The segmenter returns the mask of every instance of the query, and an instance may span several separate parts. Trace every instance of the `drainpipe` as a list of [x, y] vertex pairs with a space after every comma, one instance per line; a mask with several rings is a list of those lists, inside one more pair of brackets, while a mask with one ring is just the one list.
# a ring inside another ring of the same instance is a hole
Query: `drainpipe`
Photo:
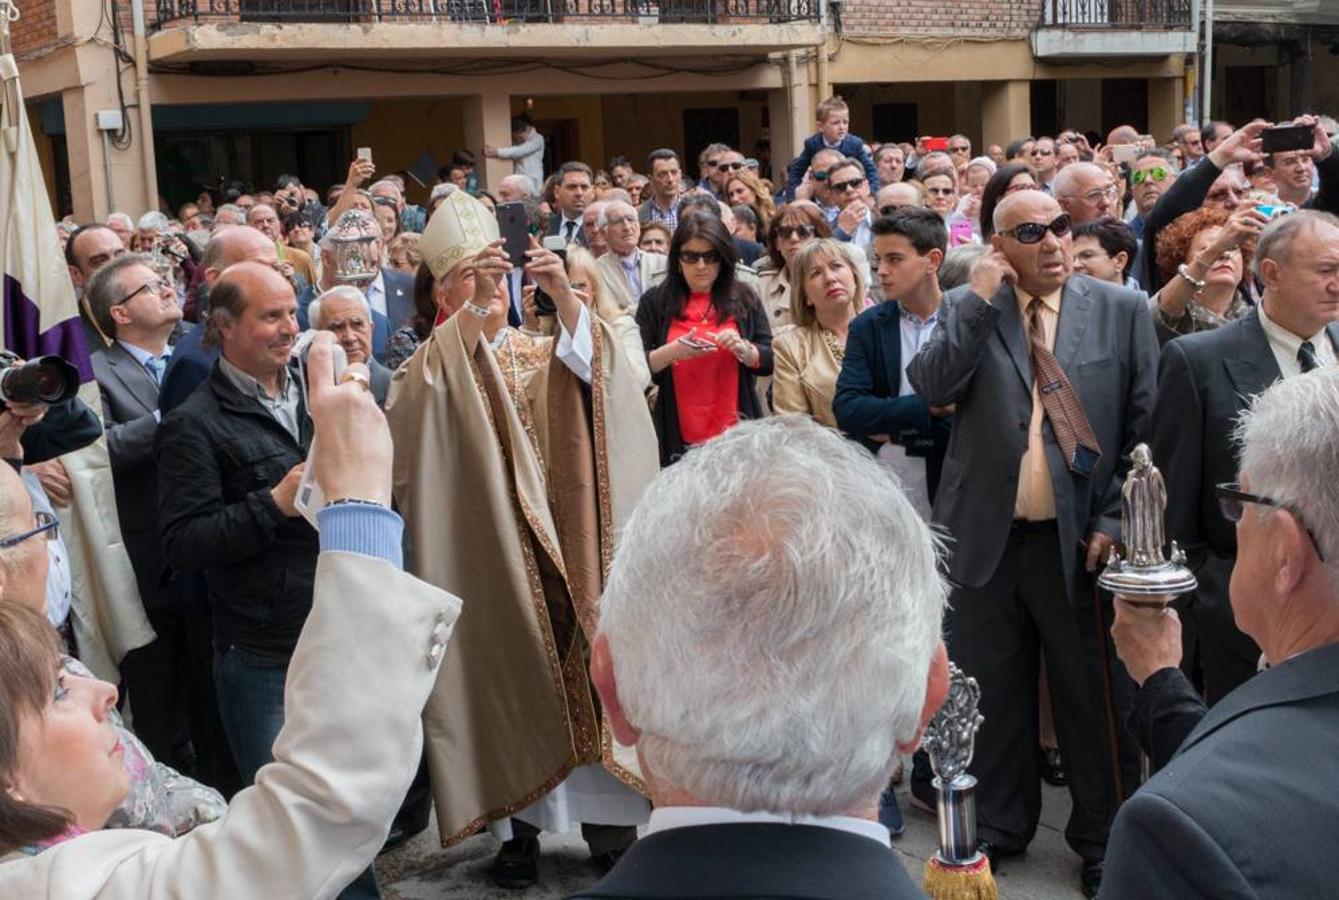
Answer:
[[1213, 40], [1214, 18], [1214, 0], [1204, 0], [1205, 18], [1204, 27], [1205, 31], [1204, 39], [1203, 69], [1200, 74], [1202, 86], [1202, 101], [1201, 120], [1207, 120], [1212, 117], [1211, 98], [1211, 91], [1213, 71]]
[[145, 210], [159, 210], [159, 204], [147, 66], [147, 40], [143, 4], [143, 0], [132, 0], [132, 21], [134, 44], [135, 88], [139, 122], [141, 152], [145, 190]]

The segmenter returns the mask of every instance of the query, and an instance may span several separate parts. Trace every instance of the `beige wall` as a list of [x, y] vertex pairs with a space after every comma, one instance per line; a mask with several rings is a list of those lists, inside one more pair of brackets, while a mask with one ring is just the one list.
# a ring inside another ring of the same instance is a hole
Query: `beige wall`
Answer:
[[[661, 146], [682, 150], [684, 144], [683, 113], [686, 109], [709, 108], [736, 108], [738, 116], [740, 149], [746, 156], [751, 155], [762, 132], [764, 112], [768, 104], [763, 96], [755, 100], [741, 100], [738, 92], [692, 93], [668, 95], [611, 94], [602, 99], [605, 141], [604, 152], [598, 158], [601, 164], [611, 155], [621, 153], [629, 156], [639, 170], [644, 169], [645, 155]], [[684, 161], [690, 170], [695, 168], [696, 161]]]
[[[453, 152], [464, 147], [463, 111], [465, 102], [460, 97], [444, 97], [431, 100], [386, 100], [373, 103], [368, 119], [350, 128], [350, 149], [365, 146], [372, 147], [374, 161], [381, 174], [409, 168], [425, 149], [430, 149], [440, 166], [448, 163]], [[408, 186], [412, 202], [426, 202], [427, 192], [412, 183]]]

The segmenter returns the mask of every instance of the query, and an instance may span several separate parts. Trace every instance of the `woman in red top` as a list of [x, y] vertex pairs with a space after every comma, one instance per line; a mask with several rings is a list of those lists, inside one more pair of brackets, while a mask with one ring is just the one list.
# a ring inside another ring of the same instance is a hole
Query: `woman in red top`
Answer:
[[682, 216], [671, 242], [666, 280], [641, 297], [636, 315], [653, 380], [660, 390], [653, 414], [660, 442], [661, 466], [672, 463], [691, 447], [713, 438], [741, 419], [763, 416], [755, 385], [755, 376], [772, 373], [771, 331], [759, 300], [751, 289], [735, 280], [737, 254], [733, 239], [719, 219], [704, 211]]

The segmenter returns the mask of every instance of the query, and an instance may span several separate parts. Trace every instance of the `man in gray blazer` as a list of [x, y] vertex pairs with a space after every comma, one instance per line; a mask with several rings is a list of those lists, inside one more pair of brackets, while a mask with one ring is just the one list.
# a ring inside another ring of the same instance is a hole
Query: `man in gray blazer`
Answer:
[[1155, 462], [1162, 469], [1167, 487], [1166, 535], [1187, 551], [1200, 583], [1193, 602], [1182, 610], [1185, 670], [1198, 670], [1207, 701], [1212, 705], [1256, 673], [1260, 649], [1236, 626], [1228, 598], [1228, 582], [1237, 550], [1235, 528], [1222, 517], [1215, 494], [1216, 485], [1235, 480], [1239, 458], [1232, 438], [1241, 414], [1255, 396], [1280, 378], [1294, 377], [1310, 367], [1331, 364], [1339, 355], [1339, 303], [1334, 295], [1335, 282], [1328, 292], [1316, 274], [1339, 262], [1339, 218], [1323, 212], [1305, 210], [1276, 220], [1259, 237], [1253, 263], [1265, 289], [1259, 306], [1244, 316], [1212, 331], [1190, 335], [1168, 343], [1162, 352], [1151, 442]]
[[1146, 302], [1132, 291], [1073, 274], [1069, 219], [1050, 195], [1027, 190], [1004, 199], [995, 214], [992, 249], [975, 265], [968, 285], [947, 294], [936, 333], [908, 367], [909, 382], [930, 406], [955, 407], [955, 418], [934, 506], [934, 520], [951, 534], [949, 574], [955, 588], [946, 622], [952, 657], [981, 684], [984, 719], [971, 772], [979, 778], [978, 811], [981, 838], [997, 856], [1022, 852], [1035, 834], [1040, 808], [1037, 708], [1039, 655], [1044, 650], [1061, 752], [1070, 767], [1073, 808], [1066, 831], [1067, 842], [1084, 860], [1080, 881], [1088, 897], [1097, 893], [1109, 822], [1121, 798], [1113, 774], [1108, 686], [1129, 680], [1104, 668], [1108, 645], [1096, 609], [1092, 574], [1120, 530], [1120, 485], [1134, 444], [1147, 436], [1158, 345]]
[[[1238, 626], [1260, 645], [1268, 666], [1207, 711], [1180, 668], [1180, 623], [1175, 611], [1136, 609], [1117, 597], [1115, 646], [1140, 686], [1132, 719], [1146, 748], [1161, 762], [1162, 748], [1177, 747], [1171, 760], [1123, 806], [1112, 827], [1104, 894], [1116, 898], [1314, 898], [1335, 896], [1333, 848], [1339, 835], [1339, 549], [1339, 413], [1339, 367], [1330, 365], [1277, 382], [1256, 399], [1243, 421], [1240, 483], [1217, 492], [1223, 515], [1235, 524], [1238, 551], [1231, 579], [1231, 602]], [[1339, 307], [1338, 250], [1332, 245], [1327, 294], [1331, 305]]]
[[605, 203], [600, 212], [600, 226], [604, 231], [609, 251], [597, 259], [596, 263], [606, 294], [616, 302], [619, 308], [634, 316], [643, 293], [663, 281], [666, 273], [667, 256], [639, 250], [640, 227], [637, 210], [629, 204], [616, 200]]
[[[136, 713], [135, 730], [156, 758], [173, 765], [193, 764], [187, 750], [192, 736], [202, 762], [224, 738], [213, 724], [212, 682], [208, 670], [210, 655], [208, 615], [203, 609], [193, 617], [167, 570], [159, 540], [157, 470], [152, 449], [158, 425], [158, 385], [171, 354], [169, 343], [182, 318], [172, 282], [160, 278], [147, 255], [127, 254], [108, 261], [89, 281], [85, 295], [93, 319], [112, 342], [90, 358], [102, 400], [102, 410], [121, 533], [135, 574], [141, 600], [158, 637], [150, 644], [127, 654], [121, 668]], [[188, 712], [192, 728], [185, 727]], [[198, 728], [209, 733], [192, 734]]]

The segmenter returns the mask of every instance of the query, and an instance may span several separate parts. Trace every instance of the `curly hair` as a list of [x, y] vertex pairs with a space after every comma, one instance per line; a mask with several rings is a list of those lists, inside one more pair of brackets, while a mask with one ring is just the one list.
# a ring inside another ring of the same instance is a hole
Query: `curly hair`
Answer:
[[[1230, 217], [1228, 213], [1219, 209], [1202, 208], [1182, 215], [1161, 230], [1157, 236], [1156, 264], [1164, 282], [1175, 278], [1179, 265], [1189, 262], [1187, 255], [1197, 235], [1207, 228], [1225, 226]], [[1243, 277], [1249, 272], [1256, 243], [1255, 237], [1250, 237], [1240, 245]]]
[[746, 169], [734, 173], [727, 179], [725, 187], [725, 194], [728, 199], [731, 184], [737, 181], [741, 183], [753, 193], [756, 199], [753, 203], [749, 204], [754, 210], [759, 220], [758, 234], [765, 234], [775, 214], [775, 206], [771, 193], [770, 185], [766, 183], [754, 172]]

